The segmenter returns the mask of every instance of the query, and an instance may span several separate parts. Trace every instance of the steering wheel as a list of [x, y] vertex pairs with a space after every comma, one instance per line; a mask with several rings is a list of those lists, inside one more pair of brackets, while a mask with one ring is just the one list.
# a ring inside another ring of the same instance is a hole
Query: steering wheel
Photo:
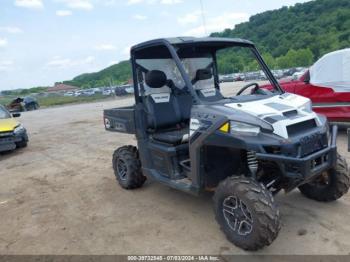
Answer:
[[246, 90], [250, 87], [253, 86], [255, 86], [253, 90], [252, 89], [252, 93], [254, 93], [260, 88], [258, 84], [259, 83], [250, 83], [246, 85], [239, 90], [236, 95], [238, 96], [240, 95]]

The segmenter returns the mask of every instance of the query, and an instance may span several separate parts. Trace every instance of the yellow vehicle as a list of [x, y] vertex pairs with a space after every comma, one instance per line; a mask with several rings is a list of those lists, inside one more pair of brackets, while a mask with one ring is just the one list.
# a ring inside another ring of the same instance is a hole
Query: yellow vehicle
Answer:
[[8, 110], [4, 107], [0, 105], [0, 152], [8, 151], [27, 146], [28, 138], [27, 132], [23, 125], [14, 119], [14, 117], [19, 117], [21, 113], [14, 113], [11, 115]]

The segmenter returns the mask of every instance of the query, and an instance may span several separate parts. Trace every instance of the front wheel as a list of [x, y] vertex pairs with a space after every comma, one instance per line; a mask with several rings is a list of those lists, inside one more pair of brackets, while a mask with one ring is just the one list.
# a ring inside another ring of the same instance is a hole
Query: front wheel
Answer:
[[122, 187], [126, 189], [133, 189], [141, 187], [145, 183], [146, 177], [142, 174], [141, 167], [141, 162], [140, 162], [137, 148], [133, 146], [124, 146], [117, 149], [114, 153], [112, 162], [115, 175], [117, 180]]
[[299, 190], [300, 190], [302, 194], [311, 199], [319, 201], [326, 202], [334, 201], [338, 199], [348, 192], [350, 185], [350, 180], [348, 166], [346, 160], [342, 156], [338, 154], [336, 167], [324, 172], [320, 175], [313, 181], [309, 183], [299, 186]]
[[280, 229], [280, 221], [279, 210], [275, 202], [271, 193], [264, 186], [253, 179], [242, 176], [240, 177], [235, 176], [224, 179], [218, 186], [215, 192], [214, 199], [214, 207], [216, 219], [224, 233], [230, 242], [243, 249], [248, 250], [257, 250], [271, 244], [278, 234]]

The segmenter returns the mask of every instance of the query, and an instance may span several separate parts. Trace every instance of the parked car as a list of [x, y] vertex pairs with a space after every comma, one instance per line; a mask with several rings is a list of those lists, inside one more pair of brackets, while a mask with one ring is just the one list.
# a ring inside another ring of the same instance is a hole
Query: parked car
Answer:
[[102, 91], [102, 95], [107, 96], [109, 96], [113, 94], [113, 90], [111, 89], [106, 89]]
[[235, 78], [233, 76], [229, 75], [222, 75], [224, 76], [220, 76], [219, 79], [220, 83], [229, 82], [234, 82], [235, 80]]
[[23, 125], [14, 119], [14, 117], [19, 117], [21, 113], [15, 113], [11, 114], [4, 106], [0, 105], [0, 152], [9, 151], [13, 150], [17, 148], [26, 147], [28, 140], [27, 132]]
[[283, 71], [281, 70], [272, 70], [272, 72], [275, 77], [275, 78], [280, 79], [283, 77]]
[[133, 94], [134, 93], [134, 89], [133, 85], [121, 85], [123, 86], [119, 86], [115, 88], [115, 94], [118, 96], [122, 96], [130, 94]]
[[83, 90], [82, 95], [85, 96], [91, 96], [95, 95], [95, 91], [91, 89], [87, 89], [89, 90]]
[[75, 97], [81, 96], [83, 93], [83, 91], [81, 90], [77, 90], [79, 91], [75, 91], [74, 94]]
[[69, 96], [74, 96], [74, 92], [70, 92], [72, 91], [64, 93], [64, 96], [71, 97]]
[[19, 97], [13, 100], [7, 107], [10, 112], [19, 112], [35, 110], [39, 108], [40, 107], [38, 102], [35, 98], [27, 96], [23, 98]]
[[327, 54], [318, 60], [314, 65], [295, 80], [281, 81], [280, 84], [286, 92], [293, 93], [310, 98], [313, 103], [313, 109], [318, 113], [326, 115], [331, 122], [334, 122], [349, 125], [350, 123], [350, 64], [349, 60], [350, 54], [350, 48], [332, 52]]
[[309, 69], [302, 69], [304, 70], [294, 72], [291, 77], [292, 80], [296, 80], [298, 79], [305, 74], [305, 72]]
[[238, 74], [234, 74], [234, 75], [233, 78], [234, 76], [234, 81], [244, 81], [245, 79], [245, 77], [243, 73], [236, 73]]

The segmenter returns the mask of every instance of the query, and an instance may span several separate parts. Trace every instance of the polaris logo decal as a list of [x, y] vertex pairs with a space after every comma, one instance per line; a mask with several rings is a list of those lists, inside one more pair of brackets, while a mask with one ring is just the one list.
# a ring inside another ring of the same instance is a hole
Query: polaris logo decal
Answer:
[[107, 128], [111, 128], [111, 123], [109, 119], [107, 118], [106, 117], [104, 123], [105, 121], [105, 127]]
[[200, 121], [198, 119], [192, 118], [191, 117], [190, 126], [190, 136], [192, 136], [201, 126]]
[[201, 94], [205, 97], [211, 97], [216, 95], [216, 91], [215, 88], [211, 88], [213, 89], [204, 89], [200, 90]]
[[162, 93], [158, 94], [151, 94], [151, 96], [155, 103], [166, 103], [170, 101], [170, 94], [168, 93]]

